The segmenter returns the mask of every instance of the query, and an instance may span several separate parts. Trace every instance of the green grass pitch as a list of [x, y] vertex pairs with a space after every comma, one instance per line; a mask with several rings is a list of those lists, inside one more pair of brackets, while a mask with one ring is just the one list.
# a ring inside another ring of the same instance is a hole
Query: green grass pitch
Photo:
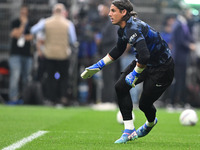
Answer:
[[[200, 121], [194, 126], [188, 127], [180, 125], [179, 118], [180, 113], [169, 113], [164, 109], [158, 109], [157, 112], [158, 123], [152, 131], [146, 137], [140, 138], [134, 141], [131, 141], [126, 144], [114, 144], [114, 141], [120, 137], [124, 126], [117, 123], [116, 118], [117, 111], [95, 111], [87, 107], [70, 107], [61, 109], [57, 109], [52, 107], [32, 106], [8, 106], [0, 105], [0, 149], [4, 148], [40, 130], [49, 131], [49, 132], [42, 136], [37, 138], [21, 147], [20, 150], [127, 150], [131, 149], [136, 150], [200, 150]], [[134, 112], [136, 118], [135, 123], [135, 127], [137, 128], [145, 122], [145, 118], [143, 114], [140, 110], [136, 109]], [[199, 116], [200, 118], [200, 110], [196, 110]]]

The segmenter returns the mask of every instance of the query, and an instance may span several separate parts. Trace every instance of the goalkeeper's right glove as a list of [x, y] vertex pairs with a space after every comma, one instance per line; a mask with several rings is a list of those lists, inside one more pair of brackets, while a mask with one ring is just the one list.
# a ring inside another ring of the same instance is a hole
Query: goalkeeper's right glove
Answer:
[[133, 71], [128, 74], [125, 78], [126, 83], [131, 86], [134, 87], [135, 87], [135, 84], [138, 79], [138, 78], [142, 72], [145, 68], [141, 68], [136, 65], [136, 66]]
[[106, 56], [95, 64], [92, 65], [92, 66], [85, 68], [85, 70], [81, 75], [82, 78], [85, 79], [90, 78], [95, 74], [101, 70], [104, 66], [111, 63], [112, 62], [111, 58], [107, 55]]

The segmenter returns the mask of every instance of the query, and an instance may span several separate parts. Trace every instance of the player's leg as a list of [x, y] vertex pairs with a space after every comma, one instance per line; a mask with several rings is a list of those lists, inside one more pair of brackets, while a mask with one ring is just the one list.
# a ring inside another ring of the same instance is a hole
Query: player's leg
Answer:
[[57, 98], [57, 81], [55, 77], [55, 73], [57, 72], [57, 68], [56, 63], [57, 65], [57, 60], [55, 60], [45, 59], [45, 73], [47, 73], [47, 78], [46, 76], [44, 86], [45, 91], [44, 95], [48, 102], [49, 100], [48, 104], [50, 101], [50, 104], [56, 103], [55, 102]]
[[69, 77], [68, 71], [69, 65], [69, 60], [62, 60], [64, 61], [59, 61], [59, 66], [57, 67], [60, 74], [60, 81], [59, 85], [60, 83], [59, 88], [60, 92], [58, 93], [60, 93], [59, 97], [60, 99], [59, 104], [61, 101], [61, 104], [65, 105], [69, 105], [69, 100], [67, 98], [67, 93], [69, 80], [68, 76]]
[[31, 75], [32, 67], [33, 62], [32, 57], [24, 56], [22, 58], [22, 77], [23, 89], [27, 87], [26, 86], [28, 81], [29, 76]]
[[20, 56], [14, 55], [15, 56], [10, 56], [9, 63], [10, 71], [9, 86], [9, 98], [10, 102], [15, 102], [17, 101], [19, 97], [18, 98], [19, 94], [19, 83], [21, 71], [22, 67], [21, 69], [21, 60]]
[[157, 122], [156, 113], [156, 109], [153, 104], [162, 94], [165, 90], [166, 90], [167, 86], [161, 87], [157, 87], [155, 83], [150, 79], [146, 79], [143, 86], [143, 90], [139, 103], [139, 107], [144, 113], [147, 119], [146, 123], [137, 130], [138, 137], [142, 137], [148, 134], [151, 130], [156, 124]]
[[156, 113], [156, 109], [153, 104], [163, 93], [169, 86], [171, 83], [173, 79], [174, 73], [174, 65], [172, 60], [170, 60], [167, 65], [164, 65], [157, 68], [155, 68], [152, 70], [148, 70], [149, 74], [145, 79], [143, 87], [143, 91], [139, 102], [139, 107], [144, 113], [147, 119], [146, 123], [137, 130], [138, 137], [142, 137], [148, 134], [151, 130], [156, 124], [157, 122]]
[[132, 116], [132, 112], [133, 106], [131, 98], [129, 91], [131, 89], [131, 85], [130, 87], [125, 81], [125, 78], [128, 73], [134, 69], [135, 63], [132, 63], [132, 64], [128, 66], [126, 70], [122, 73], [119, 79], [116, 83], [115, 85], [115, 89], [117, 94], [119, 108], [122, 114], [124, 122], [124, 127], [125, 129], [122, 135], [115, 143], [126, 143], [127, 141], [136, 139], [137, 137], [136, 131], [133, 123]]

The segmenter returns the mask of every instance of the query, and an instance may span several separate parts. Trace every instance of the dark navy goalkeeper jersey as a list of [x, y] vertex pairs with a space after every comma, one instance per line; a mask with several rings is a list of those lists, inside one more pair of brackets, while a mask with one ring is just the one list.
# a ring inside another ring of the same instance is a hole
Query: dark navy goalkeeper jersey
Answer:
[[[121, 27], [118, 31], [118, 37], [119, 35], [118, 44], [117, 43], [118, 47], [120, 44], [120, 48], [117, 50], [121, 50], [123, 51], [127, 44], [128, 43], [135, 48], [135, 46], [139, 41], [144, 40], [145, 40], [146, 44], [150, 54], [150, 57], [147, 63], [147, 66], [157, 66], [165, 63], [171, 56], [171, 52], [167, 44], [161, 37], [159, 33], [159, 32], [156, 31], [146, 23], [136, 18], [131, 17], [127, 22], [126, 26], [122, 29]], [[136, 55], [138, 50], [136, 48]]]

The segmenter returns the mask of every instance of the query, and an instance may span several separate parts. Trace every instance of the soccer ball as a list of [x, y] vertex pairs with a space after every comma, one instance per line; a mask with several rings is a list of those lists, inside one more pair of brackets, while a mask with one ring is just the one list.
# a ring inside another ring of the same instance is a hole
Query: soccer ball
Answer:
[[179, 119], [181, 124], [185, 126], [193, 126], [197, 123], [198, 119], [197, 113], [193, 110], [191, 109], [188, 109], [184, 110], [181, 114]]
[[[118, 111], [116, 117], [117, 121], [119, 124], [123, 124], [123, 119], [122, 115], [120, 111]], [[133, 112], [132, 113], [133, 122], [135, 120], [135, 116]]]

